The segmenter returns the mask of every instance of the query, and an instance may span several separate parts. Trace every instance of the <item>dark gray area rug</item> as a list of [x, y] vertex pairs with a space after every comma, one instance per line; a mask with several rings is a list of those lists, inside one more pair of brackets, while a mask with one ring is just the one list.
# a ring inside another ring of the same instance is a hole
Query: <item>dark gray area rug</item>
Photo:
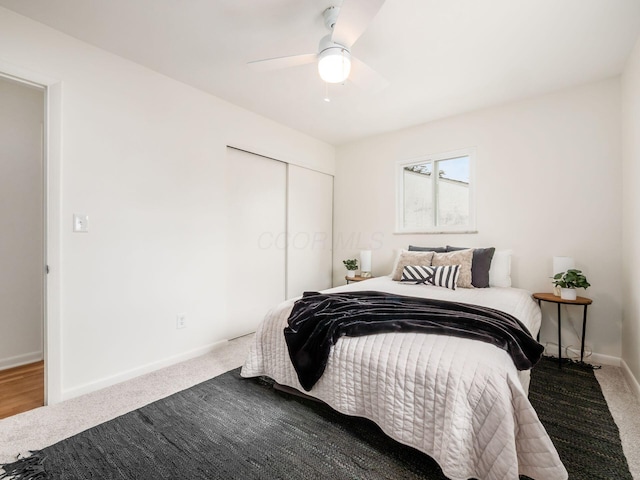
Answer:
[[539, 417], [552, 440], [569, 474], [570, 479], [632, 480], [626, 458], [623, 453], [618, 428], [612, 417], [592, 368], [587, 365], [567, 362], [559, 370], [557, 359], [543, 358], [533, 369], [529, 398]]
[[[424, 454], [398, 443], [384, 435], [375, 424], [364, 419], [344, 416], [319, 403], [275, 391], [269, 381], [241, 378], [237, 369], [102, 424], [37, 452], [32, 456], [4, 466], [7, 472], [3, 478], [16, 473], [18, 479], [150, 479], [288, 479], [445, 479], [436, 463]], [[593, 372], [575, 365], [566, 365], [560, 370], [555, 362], [544, 359], [535, 367], [532, 378], [530, 398], [549, 433], [572, 479], [631, 479], [615, 425]]]

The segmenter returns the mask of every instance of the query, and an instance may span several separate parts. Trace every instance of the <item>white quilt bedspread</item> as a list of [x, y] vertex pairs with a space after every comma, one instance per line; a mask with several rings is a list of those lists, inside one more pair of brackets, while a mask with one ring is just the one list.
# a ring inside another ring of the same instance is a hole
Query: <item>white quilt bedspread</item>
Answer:
[[[508, 353], [492, 345], [475, 340], [422, 333], [389, 333], [358, 337], [342, 337], [332, 349], [323, 375], [308, 394], [325, 402], [339, 412], [367, 418], [379, 425], [386, 434], [402, 443], [415, 447], [435, 459], [449, 479], [517, 479], [519, 474], [543, 480], [567, 479], [568, 475], [549, 437], [530, 403], [517, 371]], [[527, 291], [512, 288], [462, 289], [454, 291], [437, 287], [401, 284], [382, 277], [325, 291], [330, 292], [372, 290], [478, 304], [510, 313], [523, 322], [535, 336], [540, 326], [540, 310]], [[283, 332], [295, 298], [281, 304], [270, 311], [258, 329], [255, 342], [242, 369], [242, 377], [266, 375], [279, 383], [303, 391], [289, 358]]]

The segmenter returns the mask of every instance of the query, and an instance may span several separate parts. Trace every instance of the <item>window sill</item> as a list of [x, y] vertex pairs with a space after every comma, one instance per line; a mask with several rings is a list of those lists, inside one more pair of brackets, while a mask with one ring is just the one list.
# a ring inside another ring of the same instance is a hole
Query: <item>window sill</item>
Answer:
[[427, 234], [476, 234], [479, 232], [476, 230], [452, 231], [441, 231], [419, 230], [413, 231], [394, 231], [393, 234], [396, 235], [406, 235]]

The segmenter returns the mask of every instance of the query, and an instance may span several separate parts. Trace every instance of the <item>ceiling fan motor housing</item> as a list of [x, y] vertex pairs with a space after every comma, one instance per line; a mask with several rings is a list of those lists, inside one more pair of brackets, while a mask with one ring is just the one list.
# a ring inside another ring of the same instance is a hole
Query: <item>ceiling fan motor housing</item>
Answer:
[[325, 25], [327, 29], [332, 31], [339, 16], [340, 8], [335, 6], [331, 6], [324, 10], [323, 15]]
[[350, 53], [350, 50], [344, 46], [332, 41], [330, 34], [321, 38], [318, 48], [318, 54], [320, 54], [324, 51], [330, 49], [336, 48], [344, 50]]

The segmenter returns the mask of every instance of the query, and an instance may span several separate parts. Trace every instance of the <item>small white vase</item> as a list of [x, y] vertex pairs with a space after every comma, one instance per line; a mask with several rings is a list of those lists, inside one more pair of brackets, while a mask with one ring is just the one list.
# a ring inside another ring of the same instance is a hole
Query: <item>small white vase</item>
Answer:
[[350, 278], [354, 278], [355, 276], [355, 270], [347, 270], [347, 277]]
[[576, 290], [572, 288], [562, 288], [561, 291], [561, 298], [565, 300], [576, 300], [577, 296]]

